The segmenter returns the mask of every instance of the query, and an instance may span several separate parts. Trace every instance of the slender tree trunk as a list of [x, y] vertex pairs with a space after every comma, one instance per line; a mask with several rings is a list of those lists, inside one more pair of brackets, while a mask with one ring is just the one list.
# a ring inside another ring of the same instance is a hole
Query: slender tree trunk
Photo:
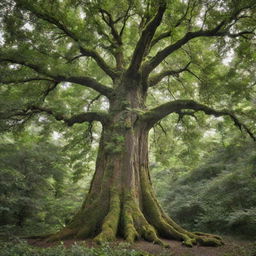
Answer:
[[136, 111], [144, 109], [144, 96], [142, 91], [129, 90], [122, 93], [118, 96], [116, 101], [111, 102], [110, 112], [112, 119], [103, 126], [96, 165], [96, 170], [92, 180], [89, 192], [80, 210], [73, 219], [71, 223], [64, 229], [49, 239], [62, 239], [70, 237], [74, 237], [82, 239], [93, 238], [98, 242], [111, 241], [117, 237], [122, 237], [129, 242], [133, 241], [140, 238], [160, 244], [163, 244], [159, 237], [181, 240], [185, 245], [190, 246], [197, 243], [208, 245], [220, 245], [221, 241], [219, 237], [205, 234], [193, 233], [187, 231], [182, 228], [166, 215], [160, 206], [155, 196], [152, 188], [148, 166], [148, 137], [149, 129], [148, 124], [138, 119]]

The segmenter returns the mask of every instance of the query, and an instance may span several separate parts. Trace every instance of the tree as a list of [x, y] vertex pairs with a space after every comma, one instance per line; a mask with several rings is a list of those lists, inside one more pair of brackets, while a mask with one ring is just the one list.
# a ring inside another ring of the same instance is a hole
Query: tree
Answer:
[[[254, 16], [256, 5], [253, 0], [239, 1], [199, 1], [195, 0], [181, 1], [138, 1], [134, 0], [120, 1], [117, 5], [115, 1], [86, 0], [74, 1], [70, 0], [48, 1], [14, 0], [5, 0], [2, 4], [2, 48], [0, 52], [2, 93], [10, 97], [8, 101], [1, 103], [5, 111], [2, 112], [2, 129], [25, 122], [34, 116], [46, 114], [70, 127], [77, 124], [100, 122], [102, 127], [95, 172], [91, 184], [89, 192], [81, 208], [67, 227], [48, 239], [62, 239], [70, 237], [84, 238], [92, 237], [99, 242], [113, 240], [120, 235], [130, 242], [140, 237], [161, 244], [160, 236], [180, 240], [189, 247], [194, 244], [211, 245], [219, 245], [223, 242], [219, 237], [207, 234], [190, 232], [182, 228], [164, 213], [153, 192], [148, 165], [148, 137], [150, 129], [165, 117], [171, 114], [178, 114], [180, 120], [184, 116], [196, 117], [203, 112], [207, 115], [230, 118], [239, 128], [244, 130], [255, 140], [253, 133], [249, 127], [254, 124], [248, 120], [246, 124], [237, 117], [231, 108], [232, 96], [236, 90], [229, 87], [230, 83], [222, 81], [232, 70], [221, 63], [221, 58], [215, 55], [228, 48], [237, 51], [238, 65], [247, 61], [245, 54], [253, 44], [255, 24]], [[249, 79], [240, 82], [239, 89], [244, 88], [247, 94], [246, 104], [252, 104], [248, 91], [254, 88], [253, 80], [254, 74], [252, 66], [240, 67], [241, 73]], [[215, 80], [218, 85], [212, 95], [203, 96], [203, 88]], [[63, 88], [71, 88], [70, 92], [76, 97], [70, 101], [55, 92]], [[82, 88], [91, 88], [90, 94], [95, 96], [89, 101], [83, 97]], [[153, 102], [151, 95], [160, 95], [167, 103]], [[93, 111], [88, 110], [97, 99], [105, 109], [95, 107]], [[177, 80], [185, 89], [177, 89]], [[222, 109], [223, 103], [228, 109]], [[90, 105], [85, 107], [86, 101]], [[55, 93], [55, 98], [50, 96]]]

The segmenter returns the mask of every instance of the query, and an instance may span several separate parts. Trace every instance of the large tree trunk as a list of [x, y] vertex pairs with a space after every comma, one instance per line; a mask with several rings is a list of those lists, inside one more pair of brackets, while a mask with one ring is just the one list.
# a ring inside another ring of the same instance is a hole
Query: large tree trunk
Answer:
[[[82, 239], [93, 238], [98, 242], [111, 241], [118, 237], [122, 237], [129, 242], [133, 241], [140, 238], [157, 243], [163, 244], [159, 237], [181, 240], [185, 245], [190, 246], [197, 243], [208, 245], [220, 245], [221, 241], [219, 237], [206, 234], [192, 233], [185, 230], [178, 225], [164, 213], [155, 196], [152, 188], [148, 166], [148, 137], [149, 127], [147, 123], [139, 120], [135, 109], [144, 109], [144, 99], [143, 94], [138, 91], [129, 90], [119, 95], [118, 100], [111, 102], [110, 112], [112, 117], [110, 121], [103, 126], [102, 135], [100, 141], [95, 173], [90, 188], [89, 192], [80, 210], [73, 219], [71, 223], [64, 229], [49, 239], [61, 239], [73, 237]], [[125, 105], [121, 103], [125, 101]]]

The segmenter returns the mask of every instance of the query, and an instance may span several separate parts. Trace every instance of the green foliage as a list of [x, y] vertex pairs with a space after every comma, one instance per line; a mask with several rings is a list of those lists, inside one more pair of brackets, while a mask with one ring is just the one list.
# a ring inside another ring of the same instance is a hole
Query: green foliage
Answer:
[[132, 249], [127, 248], [127, 246], [121, 244], [115, 247], [110, 246], [109, 244], [105, 244], [100, 247], [94, 248], [86, 248], [85, 245], [81, 243], [72, 245], [71, 247], [65, 248], [63, 244], [54, 247], [46, 248], [39, 248], [30, 246], [25, 242], [22, 241], [14, 243], [8, 242], [0, 244], [0, 256], [58, 256], [116, 256], [150, 256], [150, 254]]
[[6, 134], [1, 141], [0, 148], [0, 190], [1, 194], [0, 201], [1, 206], [0, 209], [0, 235], [4, 237], [12, 236], [14, 234], [36, 234], [44, 232], [54, 230], [69, 221], [83, 196], [79, 186], [74, 184], [70, 181], [73, 174], [67, 167], [67, 162], [68, 158], [64, 157], [60, 147], [52, 142], [46, 140], [46, 139], [32, 133], [24, 132], [18, 136], [10, 134]]
[[256, 199], [256, 192], [255, 161], [256, 151], [254, 142], [242, 142], [239, 144], [237, 140], [224, 148], [216, 149], [214, 154], [210, 157], [206, 158], [202, 164], [197, 168], [186, 174], [180, 175], [165, 185], [165, 193], [160, 193], [161, 199], [166, 210], [179, 222], [187, 227], [197, 230], [202, 230], [214, 232], [221, 232], [242, 235], [252, 238], [256, 236], [256, 209], [255, 205]]

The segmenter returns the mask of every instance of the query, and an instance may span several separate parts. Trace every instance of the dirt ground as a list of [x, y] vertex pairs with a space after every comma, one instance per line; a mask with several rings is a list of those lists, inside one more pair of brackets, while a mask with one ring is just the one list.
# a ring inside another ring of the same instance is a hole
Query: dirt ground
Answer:
[[[240, 240], [232, 238], [226, 237], [224, 239], [225, 245], [218, 247], [209, 247], [195, 246], [192, 248], [188, 248], [184, 246], [179, 242], [170, 240], [163, 240], [170, 245], [170, 248], [164, 248], [158, 245], [153, 244], [145, 241], [138, 241], [130, 247], [133, 249], [146, 252], [152, 255], [166, 256], [168, 255], [173, 256], [256, 256], [256, 254], [252, 255], [252, 251], [254, 251], [253, 246], [253, 242]], [[58, 242], [51, 243], [47, 243], [43, 241], [33, 239], [29, 239], [28, 243], [34, 246], [43, 247], [49, 247], [54, 246], [58, 244]], [[63, 241], [64, 245], [68, 247], [75, 243], [81, 243], [85, 242], [86, 246], [91, 247], [96, 245], [90, 240], [84, 241], [67, 240]], [[118, 243], [112, 243], [114, 248]], [[123, 241], [120, 239], [119, 243]]]

